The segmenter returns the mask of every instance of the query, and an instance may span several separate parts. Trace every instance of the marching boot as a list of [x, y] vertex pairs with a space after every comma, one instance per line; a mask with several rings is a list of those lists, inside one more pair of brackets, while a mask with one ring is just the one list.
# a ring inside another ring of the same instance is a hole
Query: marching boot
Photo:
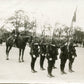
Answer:
[[68, 74], [64, 71], [61, 71], [61, 74]]
[[62, 75], [63, 73], [63, 67], [60, 63], [60, 69]]
[[53, 69], [57, 69], [57, 67], [55, 67], [55, 59], [53, 62]]
[[57, 67], [53, 66], [53, 69], [57, 69]]
[[42, 70], [46, 70], [46, 69], [41, 67], [40, 69]]
[[31, 72], [33, 73], [35, 73], [38, 72], [32, 69]]
[[67, 74], [64, 70], [64, 66], [62, 72], [63, 70], [63, 74]]
[[74, 71], [71, 69], [71, 71], [69, 68], [69, 72], [76, 72]]
[[63, 72], [64, 74], [68, 74], [64, 71]]
[[34, 68], [35, 64], [35, 60], [37, 60], [33, 58], [31, 64], [31, 71], [32, 73], [36, 73], [37, 72]]
[[67, 74], [64, 70], [64, 68], [61, 64], [60, 66], [61, 74]]
[[45, 68], [43, 68], [43, 67], [45, 56], [41, 56], [40, 61], [40, 68], [41, 70], [45, 70]]
[[50, 73], [48, 73], [48, 77], [51, 77], [49, 78], [54, 77], [56, 76], [54, 76]]
[[69, 63], [69, 72], [76, 72], [72, 70], [72, 65], [73, 64]]
[[56, 77], [51, 74], [52, 72], [52, 68], [48, 68], [48, 77], [51, 77], [49, 78], [54, 77]]

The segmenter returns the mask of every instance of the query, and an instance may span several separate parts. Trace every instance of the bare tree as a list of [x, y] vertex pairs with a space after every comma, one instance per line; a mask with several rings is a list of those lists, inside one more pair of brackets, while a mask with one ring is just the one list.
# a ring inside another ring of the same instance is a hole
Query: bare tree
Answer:
[[58, 37], [59, 41], [63, 35], [63, 31], [65, 30], [62, 29], [62, 25], [58, 23], [56, 24], [55, 25], [54, 32], [52, 33], [56, 34], [56, 36]]
[[23, 30], [30, 30], [34, 28], [32, 27], [36, 27], [36, 21], [31, 21], [33, 22], [30, 21], [28, 16], [27, 16], [23, 10], [17, 10], [19, 11], [15, 11], [15, 14], [7, 19], [7, 23], [9, 23], [13, 25], [16, 31], [19, 31], [20, 26], [21, 27], [25, 29]]

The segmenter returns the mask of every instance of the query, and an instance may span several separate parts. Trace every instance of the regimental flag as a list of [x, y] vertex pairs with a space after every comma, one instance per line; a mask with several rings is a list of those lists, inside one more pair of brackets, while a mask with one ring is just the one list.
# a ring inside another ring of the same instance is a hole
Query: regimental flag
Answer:
[[76, 15], [77, 7], [76, 9], [73, 16], [72, 21], [72, 22], [76, 22]]

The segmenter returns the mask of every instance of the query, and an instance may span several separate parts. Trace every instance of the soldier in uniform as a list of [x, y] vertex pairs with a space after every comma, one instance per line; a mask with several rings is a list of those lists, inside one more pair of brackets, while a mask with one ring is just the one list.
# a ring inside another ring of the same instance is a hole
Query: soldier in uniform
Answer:
[[52, 38], [52, 47], [53, 53], [52, 51], [53, 57], [53, 61], [54, 65], [53, 63], [53, 69], [58, 68], [54, 66], [56, 65], [55, 64], [57, 59], [58, 52], [58, 48], [59, 48], [54, 40]]
[[48, 65], [47, 69], [49, 78], [50, 77], [55, 77], [52, 75], [52, 71], [54, 64], [54, 60], [53, 49], [53, 45], [49, 44], [47, 46], [47, 55]]
[[54, 64], [53, 65], [53, 69], [58, 68], [54, 65], [56, 64], [56, 60], [59, 59], [57, 57], [58, 53], [58, 49], [57, 45], [53, 45], [53, 60]]
[[31, 69], [33, 73], [36, 72], [38, 72], [34, 69], [36, 60], [39, 56], [39, 46], [38, 48], [39, 44], [38, 43], [32, 42], [31, 45], [30, 56], [31, 54]]
[[62, 74], [66, 74], [66, 72], [64, 70], [66, 62], [68, 58], [68, 52], [67, 48], [67, 44], [66, 41], [63, 45], [62, 47], [61, 45], [61, 47], [60, 60], [61, 64], [60, 62], [60, 69]]
[[40, 47], [40, 66], [41, 70], [45, 70], [45, 68], [43, 67], [46, 54], [46, 44], [43, 42], [41, 42]]
[[68, 55], [69, 63], [69, 70], [70, 72], [74, 72], [72, 69], [72, 65], [74, 61], [75, 57], [77, 57], [75, 46], [74, 46], [72, 41], [69, 45], [69, 57]]

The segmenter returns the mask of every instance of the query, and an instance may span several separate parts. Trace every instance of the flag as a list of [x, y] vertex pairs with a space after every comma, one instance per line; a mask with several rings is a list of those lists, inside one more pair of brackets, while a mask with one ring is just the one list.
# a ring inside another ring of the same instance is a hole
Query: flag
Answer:
[[76, 15], [77, 7], [76, 9], [73, 16], [72, 21], [72, 22], [76, 22]]
[[74, 12], [74, 13], [71, 24], [69, 32], [69, 36], [68, 41], [72, 38], [73, 38], [74, 30], [73, 32], [74, 28], [73, 25], [75, 21], [76, 23], [76, 17], [77, 7], [75, 11]]

